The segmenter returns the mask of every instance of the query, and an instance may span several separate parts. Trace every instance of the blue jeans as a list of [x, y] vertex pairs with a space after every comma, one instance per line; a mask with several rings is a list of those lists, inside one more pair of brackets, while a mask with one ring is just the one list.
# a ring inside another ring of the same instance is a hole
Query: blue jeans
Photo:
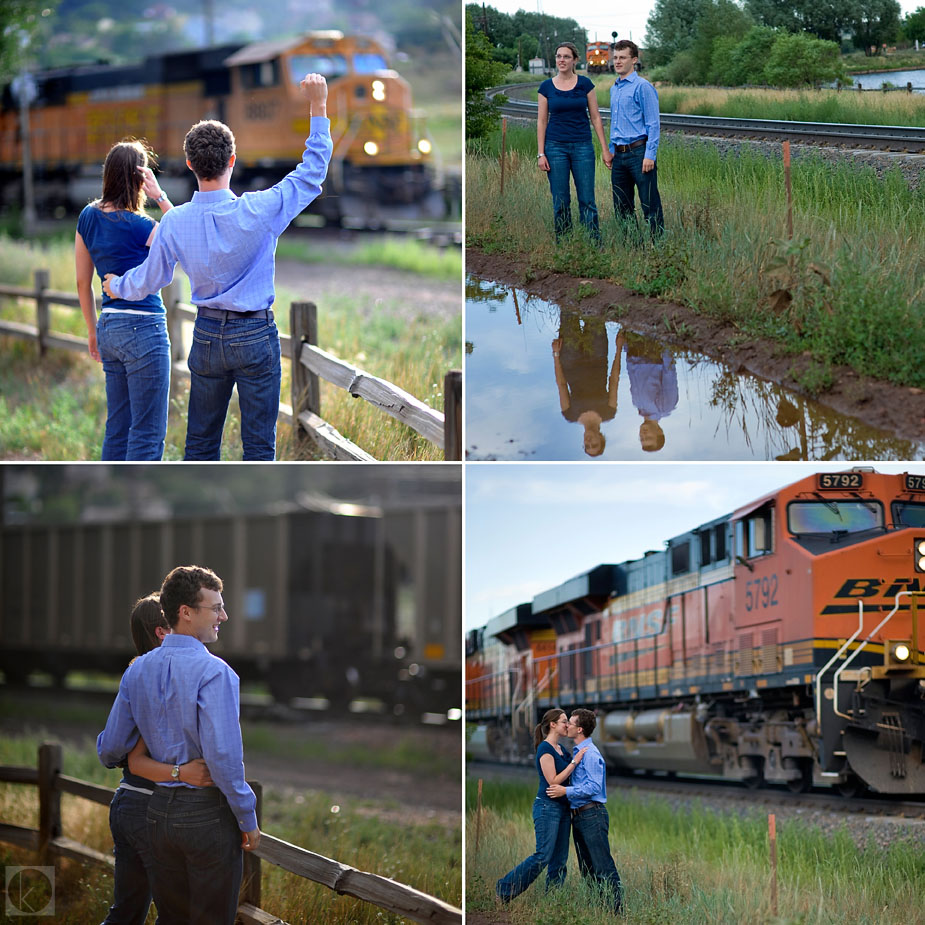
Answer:
[[570, 819], [568, 808], [550, 800], [544, 800], [538, 797], [533, 803], [533, 815], [536, 839], [536, 851], [496, 883], [496, 893], [503, 901], [510, 901], [527, 889], [545, 868], [547, 869], [546, 886], [547, 890], [554, 886], [561, 886], [565, 880], [569, 841]]
[[545, 153], [549, 166], [548, 177], [554, 206], [554, 226], [557, 239], [572, 228], [569, 176], [573, 176], [578, 201], [580, 221], [595, 241], [600, 241], [598, 211], [595, 203], [594, 188], [595, 164], [596, 158], [593, 144], [590, 140], [578, 142], [545, 141]]
[[233, 387], [237, 386], [241, 420], [241, 432], [244, 460], [271, 460], [275, 459], [277, 418], [279, 410], [281, 371], [279, 335], [273, 318], [246, 318], [223, 320], [200, 317], [195, 322], [192, 345], [188, 361], [191, 377], [186, 444], [184, 458], [188, 460], [219, 460], [223, 428]]
[[579, 870], [583, 878], [589, 878], [597, 882], [606, 894], [606, 898], [618, 915], [622, 909], [622, 888], [621, 881], [611, 854], [608, 836], [609, 824], [609, 817], [605, 804], [595, 803], [592, 807], [572, 815], [572, 828]]
[[611, 171], [612, 192], [615, 216], [626, 221], [632, 218], [635, 224], [635, 213], [634, 193], [637, 188], [643, 214], [654, 237], [664, 232], [664, 219], [661, 201], [657, 186], [657, 166], [645, 174], [641, 168], [645, 154], [645, 144], [636, 148], [622, 153], [615, 153]]
[[167, 423], [170, 371], [170, 348], [165, 317], [162, 313], [140, 314], [102, 313], [97, 322], [97, 342], [104, 370], [108, 411], [102, 450], [102, 461], [139, 460], [160, 460], [163, 455]]
[[148, 806], [147, 825], [154, 861], [152, 889], [159, 916], [159, 925], [234, 925], [243, 870], [241, 832], [223, 794], [215, 787], [198, 790], [185, 787], [165, 787], [157, 786]]
[[103, 925], [144, 925], [151, 901], [151, 891], [149, 879], [153, 861], [146, 824], [146, 816], [149, 800], [149, 795], [118, 788], [110, 805], [110, 826], [113, 838], [115, 863], [113, 904], [110, 908]]

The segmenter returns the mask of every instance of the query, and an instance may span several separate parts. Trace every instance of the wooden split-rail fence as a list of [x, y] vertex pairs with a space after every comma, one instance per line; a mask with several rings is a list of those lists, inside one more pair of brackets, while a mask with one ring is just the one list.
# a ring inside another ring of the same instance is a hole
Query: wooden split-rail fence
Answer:
[[[244, 853], [244, 873], [238, 908], [238, 920], [248, 925], [287, 925], [281, 919], [261, 909], [261, 860], [323, 885], [340, 894], [350, 895], [416, 922], [438, 925], [462, 925], [462, 909], [396, 881], [357, 869], [289, 843], [262, 832], [258, 849]], [[66, 836], [63, 831], [60, 803], [61, 793], [67, 793], [108, 807], [115, 790], [62, 774], [62, 746], [56, 743], [45, 743], [38, 748], [38, 767], [0, 767], [0, 782], [38, 786], [39, 826], [34, 829], [0, 821], [0, 841], [36, 852], [42, 866], [52, 866], [56, 859], [67, 858], [83, 864], [113, 870], [113, 857], [88, 847]], [[261, 809], [261, 785], [250, 781], [257, 796], [258, 823]]]
[[[295, 427], [298, 442], [311, 439], [322, 453], [333, 460], [373, 461], [374, 457], [342, 435], [321, 416], [320, 377], [366, 401], [410, 427], [430, 442], [443, 448], [445, 460], [462, 459], [462, 379], [460, 370], [449, 370], [444, 377], [444, 409], [442, 413], [390, 382], [345, 362], [318, 346], [317, 306], [310, 302], [295, 302], [290, 305], [290, 335], [280, 335], [282, 357], [292, 360], [291, 404], [280, 402], [278, 419]], [[33, 288], [0, 284], [0, 296], [34, 300], [36, 304], [36, 325], [0, 319], [0, 333], [37, 341], [41, 356], [51, 348], [87, 351], [87, 339], [51, 329], [51, 305], [80, 308], [78, 295], [49, 289], [50, 275], [47, 270], [35, 270]], [[172, 378], [190, 376], [183, 347], [182, 322], [196, 319], [196, 308], [181, 301], [179, 284], [175, 280], [163, 292], [172, 356]]]

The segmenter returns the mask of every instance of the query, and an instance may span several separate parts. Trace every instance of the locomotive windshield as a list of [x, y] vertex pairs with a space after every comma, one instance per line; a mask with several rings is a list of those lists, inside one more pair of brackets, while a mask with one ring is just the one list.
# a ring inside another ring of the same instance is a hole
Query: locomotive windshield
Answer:
[[290, 79], [297, 84], [309, 73], [319, 73], [327, 79], [343, 77], [348, 71], [346, 58], [339, 54], [300, 54], [289, 59]]
[[857, 533], [883, 527], [883, 510], [880, 503], [854, 500], [826, 500], [815, 501], [794, 501], [788, 507], [788, 526], [791, 533], [795, 535], [840, 533], [845, 534]]
[[892, 506], [893, 520], [896, 527], [925, 527], [925, 503], [903, 502], [893, 502]]
[[375, 73], [377, 71], [388, 69], [388, 65], [385, 59], [380, 55], [376, 53], [358, 53], [353, 58], [353, 63], [355, 72], [361, 74]]

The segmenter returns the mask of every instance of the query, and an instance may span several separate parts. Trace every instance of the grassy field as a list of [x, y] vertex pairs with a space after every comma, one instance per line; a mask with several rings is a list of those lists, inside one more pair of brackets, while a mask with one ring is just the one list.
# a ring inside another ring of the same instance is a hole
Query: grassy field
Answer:
[[[0, 458], [91, 461], [100, 457], [105, 416], [105, 394], [102, 370], [86, 355], [54, 350], [40, 362], [34, 342], [0, 337]], [[422, 313], [408, 316], [407, 303], [384, 298], [374, 314], [362, 311], [347, 291], [327, 300], [319, 314], [319, 342], [324, 349], [408, 391], [440, 411], [443, 406], [443, 379], [447, 370], [461, 366], [461, 328], [459, 316], [440, 318]], [[385, 414], [329, 384], [321, 382], [323, 417], [342, 433], [380, 460], [442, 460], [442, 450]], [[461, 255], [457, 252], [442, 252], [410, 239], [380, 239], [349, 254], [336, 253], [339, 262], [399, 268], [427, 279], [458, 280], [461, 276]], [[35, 268], [50, 269], [52, 289], [74, 292], [72, 239], [56, 238], [37, 246], [0, 237], [0, 281], [15, 285], [30, 285]], [[170, 411], [164, 459], [181, 460], [185, 438], [188, 381], [177, 381]], [[52, 330], [85, 336], [85, 326], [77, 309], [52, 308]], [[239, 417], [233, 400], [226, 426], [221, 458], [240, 459]], [[312, 459], [312, 450], [297, 447], [287, 426], [278, 427], [277, 459]], [[35, 324], [34, 303], [0, 300], [4, 319]], [[280, 242], [280, 255], [295, 258], [307, 253], [334, 263], [333, 252]], [[276, 314], [280, 333], [288, 333], [288, 304], [303, 297], [279, 287], [276, 302], [287, 309]], [[290, 402], [290, 364], [284, 361], [281, 397]]]
[[[718, 815], [700, 807], [679, 813], [666, 803], [630, 790], [613, 788], [609, 794], [610, 844], [625, 890], [626, 922], [654, 925], [896, 925], [921, 921], [921, 892], [925, 885], [925, 864], [917, 844], [900, 843], [887, 850], [872, 844], [859, 848], [843, 830], [831, 835], [807, 824], [777, 821], [778, 915], [772, 915], [767, 816], [758, 807], [748, 816]], [[498, 907], [494, 894], [495, 881], [532, 852], [534, 841], [530, 810], [536, 786], [520, 783], [485, 781], [481, 822], [477, 823], [473, 780], [467, 786], [466, 911], [490, 913]], [[580, 879], [572, 848], [565, 888], [546, 896], [542, 875], [527, 892], [504, 909], [509, 925], [593, 925], [616, 920], [606, 913]], [[479, 831], [479, 851], [475, 849], [476, 827]]]
[[[346, 807], [330, 794], [311, 791], [294, 795], [265, 787], [262, 829], [268, 833], [354, 867], [398, 880], [458, 906], [461, 902], [460, 829], [415, 819], [399, 807], [370, 799], [353, 801]], [[404, 920], [373, 905], [345, 896], [338, 896], [323, 886], [262, 864], [262, 907], [290, 923], [324, 923], [328, 925], [396, 925]], [[77, 925], [98, 925], [112, 900], [112, 874], [61, 861], [56, 870], [56, 921]], [[107, 807], [65, 795], [62, 800], [64, 834], [106, 854], [111, 850]], [[120, 772], [103, 769], [96, 756], [95, 744], [89, 736], [83, 743], [65, 747], [63, 773], [112, 787], [117, 786]], [[0, 820], [35, 828], [38, 813], [36, 788], [0, 784]], [[3, 736], [0, 740], [0, 765], [34, 766], [41, 735]], [[0, 865], [29, 865], [35, 861], [20, 849], [0, 844]], [[156, 919], [153, 909], [147, 923]], [[388, 820], [401, 817], [401, 824]]]
[[531, 266], [556, 270], [583, 279], [610, 279], [636, 292], [687, 305], [692, 311], [733, 326], [736, 343], [758, 338], [778, 343], [792, 354], [808, 351], [817, 364], [801, 384], [809, 391], [821, 392], [832, 382], [832, 367], [842, 363], [872, 376], [903, 385], [925, 387], [920, 358], [925, 348], [925, 274], [925, 185], [913, 190], [897, 167], [878, 175], [872, 168], [829, 162], [814, 154], [796, 157], [793, 164], [794, 238], [787, 237], [784, 172], [781, 159], [743, 150], [724, 157], [713, 144], [665, 137], [658, 153], [659, 186], [665, 211], [667, 234], [655, 244], [615, 225], [607, 170], [601, 167], [596, 173], [596, 197], [602, 219], [603, 247], [594, 249], [580, 232], [559, 247], [554, 243], [548, 182], [535, 165], [535, 132], [528, 127], [508, 130], [509, 155], [503, 200], [499, 194], [498, 135], [472, 150], [467, 161], [467, 245], [493, 253], [528, 259]]

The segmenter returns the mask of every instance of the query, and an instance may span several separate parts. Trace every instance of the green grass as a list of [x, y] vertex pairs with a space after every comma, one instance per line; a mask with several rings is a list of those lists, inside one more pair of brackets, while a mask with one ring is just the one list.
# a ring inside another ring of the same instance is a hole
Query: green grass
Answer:
[[[55, 350], [39, 361], [36, 343], [2, 336], [0, 348], [0, 456], [7, 459], [92, 460], [100, 457], [106, 410], [103, 370], [86, 355]], [[319, 342], [326, 350], [398, 386], [438, 410], [443, 411], [443, 380], [448, 369], [461, 367], [461, 317], [439, 318], [413, 307], [413, 299], [381, 299], [373, 306], [359, 305], [350, 292], [342, 292], [319, 304]], [[410, 461], [443, 459], [443, 451], [398, 421], [328, 383], [322, 382], [322, 414], [338, 431], [378, 459]], [[14, 285], [30, 286], [35, 268], [49, 269], [52, 289], [74, 292], [73, 238], [59, 235], [37, 246], [0, 236], [0, 281]], [[461, 276], [461, 254], [451, 251], [442, 252], [413, 240], [383, 239], [360, 246], [355, 255], [339, 252], [342, 263], [403, 269], [423, 279], [458, 280]], [[176, 380], [169, 413], [164, 460], [182, 460], [185, 438], [189, 380]], [[221, 459], [241, 459], [239, 414], [234, 400], [227, 417]], [[315, 459], [311, 445], [298, 446], [289, 427], [278, 427], [277, 452], [278, 459]], [[86, 329], [77, 309], [53, 308], [52, 330], [86, 337]], [[7, 320], [35, 324], [34, 302], [0, 299], [0, 314]], [[305, 295], [278, 288], [276, 304], [287, 307], [276, 315], [281, 334], [289, 330], [288, 305]], [[289, 404], [291, 388], [290, 362], [283, 362], [281, 399]], [[279, 246], [282, 256], [304, 257], [307, 248], [283, 240]]]
[[[778, 882], [778, 917], [771, 912], [767, 814], [756, 808], [747, 815], [717, 814], [698, 805], [680, 812], [658, 798], [614, 786], [609, 793], [610, 844], [626, 893], [626, 921], [662, 925], [739, 925], [743, 923], [800, 923], [804, 925], [895, 925], [921, 920], [920, 893], [925, 884], [925, 865], [919, 848], [912, 841], [896, 843], [886, 850], [871, 843], [858, 847], [844, 829], [830, 834], [808, 824], [780, 819], [777, 826]], [[530, 807], [536, 788], [524, 783], [485, 781], [481, 819], [477, 819], [473, 781], [467, 787], [467, 910], [495, 909], [494, 881], [531, 853], [534, 846]], [[541, 878], [509, 907], [511, 925], [568, 921], [571, 925], [592, 925], [611, 920], [597, 905], [578, 876], [572, 850], [566, 887], [546, 897]], [[479, 849], [474, 848], [478, 828]]]
[[[456, 905], [461, 905], [461, 828], [418, 819], [393, 803], [369, 800], [344, 800], [336, 796], [336, 780], [332, 780], [331, 792], [281, 792], [265, 787], [262, 826], [264, 832], [351, 866], [400, 881]], [[290, 922], [323, 922], [327, 925], [396, 925], [404, 920], [369, 903], [336, 894], [329, 889], [264, 863], [262, 867], [262, 908]], [[112, 899], [112, 874], [69, 862], [56, 866], [56, 921], [67, 921], [69, 925], [95, 925], [102, 920]], [[107, 808], [67, 795], [62, 799], [63, 834], [104, 853], [112, 850]], [[121, 772], [105, 770], [97, 760], [94, 741], [88, 737], [82, 743], [64, 747], [62, 773], [115, 788]], [[31, 786], [0, 784], [0, 820], [35, 828], [38, 816], [37, 790]], [[40, 735], [0, 737], [0, 765], [35, 767]], [[19, 865], [35, 863], [29, 852], [0, 843], [0, 865]], [[152, 909], [147, 922], [154, 922], [155, 914]]]
[[[467, 245], [489, 252], [527, 259], [531, 267], [551, 269], [587, 280], [608, 279], [637, 292], [686, 305], [692, 311], [732, 326], [734, 336], [767, 340], [793, 354], [808, 352], [822, 369], [845, 363], [864, 374], [902, 385], [925, 387], [925, 373], [919, 361], [925, 347], [925, 246], [925, 184], [913, 191], [896, 167], [878, 177], [872, 168], [832, 164], [815, 155], [801, 156], [792, 163], [795, 238], [787, 241], [785, 185], [781, 160], [746, 151], [723, 157], [712, 144], [664, 138], [659, 150], [659, 186], [665, 210], [667, 233], [658, 243], [625, 234], [614, 224], [607, 170], [597, 170], [596, 196], [602, 218], [604, 248], [594, 249], [580, 232], [557, 248], [551, 230], [551, 203], [546, 178], [535, 169], [535, 137], [529, 128], [508, 130], [509, 157], [503, 201], [499, 195], [498, 136], [472, 148], [467, 164]], [[771, 311], [770, 294], [783, 287], [794, 299], [788, 310]], [[825, 376], [814, 385], [821, 390], [826, 386]]]

